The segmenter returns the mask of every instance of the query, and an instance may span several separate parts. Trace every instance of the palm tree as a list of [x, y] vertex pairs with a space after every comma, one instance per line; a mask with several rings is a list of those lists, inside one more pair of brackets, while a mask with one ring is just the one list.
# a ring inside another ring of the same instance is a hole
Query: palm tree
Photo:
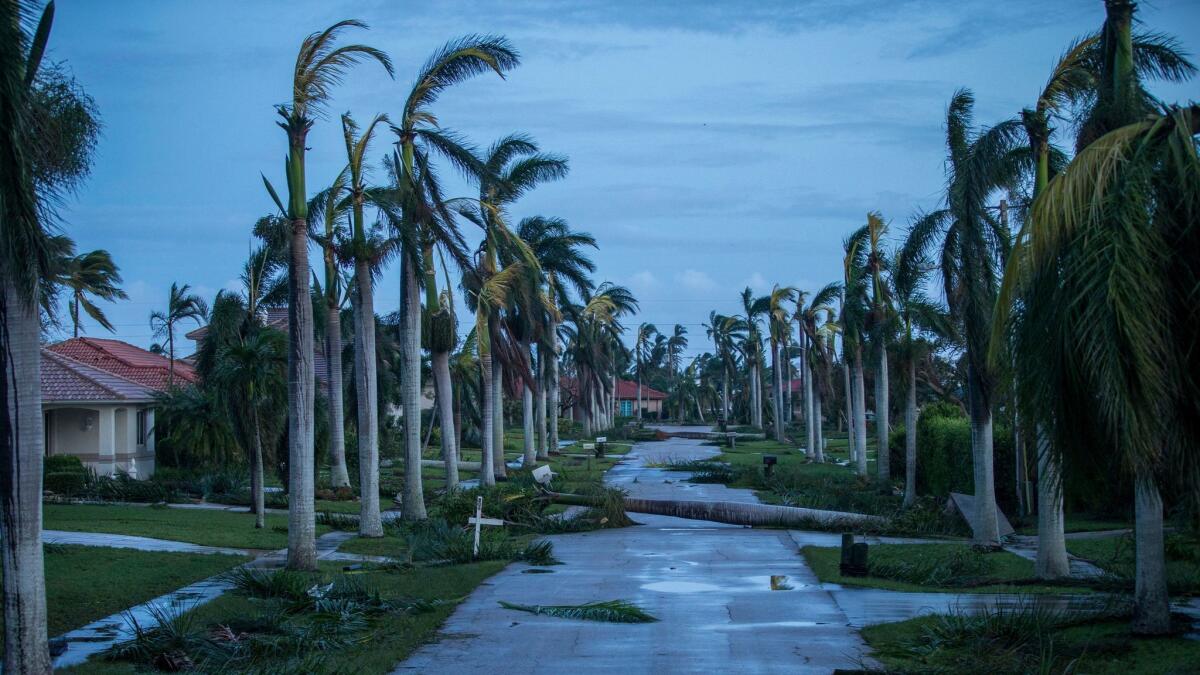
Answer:
[[[1046, 444], [1058, 462], [1063, 454], [1077, 461], [1095, 461], [1080, 452], [1082, 445], [1115, 447], [1121, 468], [1134, 478], [1136, 558], [1133, 630], [1138, 633], [1163, 634], [1171, 628], [1162, 530], [1163, 506], [1155, 474], [1166, 464], [1182, 467], [1195, 460], [1200, 432], [1195, 423], [1199, 389], [1194, 376], [1200, 366], [1193, 345], [1198, 324], [1193, 306], [1200, 275], [1194, 256], [1178, 254], [1197, 248], [1197, 172], [1200, 168], [1195, 138], [1200, 129], [1200, 107], [1165, 107], [1158, 110], [1139, 82], [1132, 30], [1134, 2], [1110, 0], [1101, 36], [1097, 91], [1077, 138], [1078, 154], [1062, 174], [1051, 178], [1037, 197], [1007, 269], [999, 308], [1014, 315], [1013, 346], [1042, 377], [1020, 378], [1022, 402], [1033, 410], [1044, 405], [1046, 412], [1035, 418], [1052, 442]], [[1035, 332], [1031, 327], [1048, 319], [1054, 322]], [[1074, 405], [1073, 401], [1096, 401], [1097, 405]]]
[[[688, 345], [687, 330], [683, 325], [675, 324], [672, 334], [667, 340], [668, 363], [671, 379], [675, 381], [677, 388], [680, 382], [679, 376], [682, 354]], [[684, 417], [684, 403], [682, 395], [678, 403], [678, 418], [681, 424]]]
[[[445, 44], [430, 57], [422, 67], [406, 99], [400, 120], [393, 128], [399, 137], [401, 174], [411, 179], [417, 174], [418, 140], [426, 147], [439, 152], [459, 168], [478, 175], [477, 162], [454, 134], [440, 129], [431, 108], [443, 91], [474, 76], [491, 71], [502, 77], [519, 63], [519, 56], [503, 37], [471, 35]], [[457, 233], [446, 213], [435, 214], [443, 205], [426, 203], [421, 210], [429, 212], [412, 220], [423, 227], [423, 232], [411, 243], [402, 260], [402, 276], [414, 272], [418, 247], [424, 271], [426, 310], [430, 323], [428, 341], [433, 363], [443, 429], [450, 428], [451, 434], [443, 434], [443, 453], [447, 466], [457, 465], [458, 445], [445, 445], [447, 435], [453, 442], [458, 436], [453, 427], [453, 415], [447, 417], [447, 405], [454, 399], [449, 369], [449, 354], [454, 349], [455, 320], [450, 306], [443, 307], [437, 288], [433, 249], [438, 244], [447, 245], [461, 267], [466, 261], [458, 252]], [[406, 424], [405, 448], [406, 458], [406, 497], [413, 500], [420, 496], [419, 425]], [[406, 382], [403, 397], [406, 420], [419, 419], [419, 375], [414, 382]], [[413, 295], [407, 299], [404, 330], [411, 334], [418, 329], [420, 311], [414, 278], [410, 284]], [[405, 358], [409, 369], [419, 374], [419, 336], [410, 335], [405, 338]], [[428, 180], [425, 193], [432, 193]], [[432, 172], [425, 171], [424, 175], [432, 179]], [[437, 221], [450, 230], [443, 231]]]
[[[540, 152], [533, 140], [522, 134], [512, 134], [493, 143], [477, 161], [479, 167], [479, 220], [491, 245], [485, 247], [485, 253], [493, 258], [489, 264], [495, 271], [511, 260], [520, 260], [528, 247], [505, 245], [513, 239], [510, 232], [498, 232], [503, 226], [504, 209], [542, 182], [561, 179], [567, 175], [568, 163], [565, 157]], [[502, 401], [503, 359], [492, 358], [492, 379], [497, 385], [492, 389], [494, 422], [493, 427], [493, 445], [500, 450], [493, 453], [493, 469], [498, 477], [505, 477], [507, 472], [503, 454], [503, 412]], [[528, 349], [520, 357], [520, 349], [509, 349], [514, 356], [507, 365], [521, 371], [521, 379], [527, 382], [533, 380], [528, 370]], [[489, 318], [489, 329], [493, 331], [492, 347], [499, 346], [503, 324], [500, 320], [501, 307], [497, 307], [495, 316]], [[530, 288], [538, 286], [538, 276], [528, 269]]]
[[[1051, 178], [1062, 170], [1061, 153], [1051, 145], [1052, 120], [1060, 117], [1073, 106], [1093, 102], [1096, 98], [1099, 80], [1104, 77], [1101, 34], [1094, 34], [1074, 42], [1059, 60], [1033, 106], [1022, 111], [1021, 120], [1034, 161], [1032, 198], [1036, 200], [1045, 190]], [[1065, 543], [1062, 494], [1057, 454], [1049, 450], [1049, 441], [1042, 426], [1037, 426], [1038, 514], [1038, 553], [1036, 571], [1039, 578], [1051, 579], [1070, 575]], [[1182, 81], [1193, 75], [1195, 69], [1180, 52], [1174, 40], [1166, 36], [1131, 34], [1135, 71], [1140, 77]], [[1041, 365], [1023, 355], [1014, 361], [1017, 378], [1042, 377]], [[1040, 334], [1042, 327], [1013, 324], [1012, 330], [1032, 330]], [[1012, 266], [1017, 258], [1012, 258], [1005, 279], [1015, 279], [1018, 273]], [[1029, 410], [1030, 419], [1035, 419], [1042, 409]], [[1030, 281], [1025, 287], [1036, 288], [1040, 282]], [[1002, 306], [996, 311], [1004, 313], [1009, 309]], [[1018, 319], [1021, 313], [1013, 313], [1011, 318]], [[997, 328], [1005, 327], [1004, 322], [997, 322]], [[994, 347], [1000, 344], [1000, 340], [994, 340]]]
[[289, 491], [288, 568], [298, 570], [316, 570], [313, 452], [314, 416], [313, 331], [308, 250], [308, 211], [305, 176], [305, 157], [308, 133], [335, 86], [350, 67], [364, 60], [374, 59], [392, 74], [391, 60], [378, 49], [358, 44], [334, 46], [337, 36], [346, 28], [366, 28], [366, 24], [353, 20], [343, 20], [318, 33], [311, 34], [303, 40], [294, 66], [291, 105], [278, 105], [279, 125], [287, 133], [289, 151], [284, 164], [289, 197], [286, 206], [264, 176], [264, 184], [289, 223], [288, 307]]
[[[331, 186], [314, 197], [308, 204], [310, 228], [322, 250], [324, 265], [324, 285], [313, 290], [323, 299], [325, 325], [323, 330], [329, 392], [329, 447], [331, 484], [336, 488], [350, 486], [345, 457], [341, 314], [344, 284], [339, 271], [337, 246], [344, 233], [338, 222], [347, 214], [343, 198], [346, 190], [347, 170], [343, 169], [335, 179]], [[346, 116], [343, 116], [343, 129], [346, 124]]]
[[841, 314], [839, 318], [842, 331], [843, 360], [845, 364], [849, 415], [848, 420], [851, 454], [856, 464], [857, 475], [866, 477], [868, 469], [866, 451], [865, 390], [862, 357], [862, 344], [868, 311], [864, 257], [865, 253], [864, 241], [867, 237], [868, 227], [864, 225], [853, 233], [844, 243], [844, 272]]
[[359, 535], [369, 537], [380, 537], [383, 533], [379, 502], [378, 453], [379, 424], [378, 377], [375, 336], [376, 332], [373, 289], [374, 275], [389, 251], [377, 233], [368, 231], [365, 222], [365, 206], [372, 193], [365, 184], [365, 158], [376, 127], [387, 120], [385, 116], [376, 115], [362, 132], [348, 114], [343, 114], [342, 123], [347, 159], [344, 188], [350, 205], [351, 227], [347, 251], [353, 266], [351, 301], [354, 325], [354, 341], [353, 345], [356, 403], [356, 419], [360, 496]]
[[806, 294], [798, 294], [795, 319], [799, 325], [800, 345], [803, 351], [805, 387], [805, 405], [807, 421], [806, 435], [808, 455], [820, 463], [824, 461], [823, 439], [821, 437], [821, 410], [820, 401], [821, 387], [815, 383], [824, 360], [824, 355], [821, 350], [823, 343], [819, 322], [822, 315], [829, 316], [833, 313], [832, 304], [842, 288], [838, 283], [831, 283], [821, 289], [806, 302]]
[[[790, 332], [791, 320], [791, 313], [783, 303], [797, 301], [797, 291], [790, 287], [782, 287], [775, 285], [767, 299], [768, 330], [771, 348], [773, 377], [772, 396], [774, 419], [774, 434], [776, 442], [784, 442], [784, 406], [783, 395], [784, 379], [783, 372], [785, 367], [782, 361], [787, 360], [785, 355], [787, 336]], [[788, 385], [790, 388], [790, 376]]]
[[640, 422], [642, 418], [642, 400], [641, 391], [644, 362], [648, 355], [648, 351], [653, 338], [657, 333], [657, 328], [652, 324], [643, 322], [638, 328], [635, 339], [634, 351], [637, 380], [636, 393], [636, 419]]
[[[571, 289], [580, 298], [590, 296], [594, 285], [589, 275], [595, 271], [594, 263], [581, 250], [586, 247], [597, 248], [595, 238], [585, 232], [572, 232], [565, 220], [557, 218], [536, 217], [523, 219], [517, 226], [517, 235], [530, 247], [541, 268], [544, 279], [545, 294], [550, 306], [545, 313], [538, 348], [539, 363], [543, 381], [539, 388], [540, 399], [547, 399], [548, 414], [539, 414], [539, 431], [549, 426], [549, 449], [557, 450], [560, 389], [558, 360], [560, 353], [558, 329], [562, 317], [559, 309], [571, 303]], [[537, 460], [549, 459], [546, 444], [538, 444]], [[544, 406], [539, 402], [539, 411]]]
[[113, 261], [110, 253], [104, 250], [95, 250], [87, 253], [66, 257], [59, 261], [56, 283], [70, 289], [72, 295], [69, 304], [74, 337], [78, 337], [80, 332], [80, 309], [111, 333], [114, 329], [104, 313], [88, 296], [92, 296], [110, 302], [120, 299], [127, 299], [128, 295], [118, 285], [123, 282], [119, 270]]
[[954, 94], [947, 112], [947, 183], [944, 208], [924, 214], [913, 225], [905, 244], [917, 258], [941, 242], [937, 257], [950, 312], [965, 341], [976, 506], [975, 537], [978, 544], [998, 546], [999, 538], [993, 467], [992, 406], [997, 374], [988, 357], [991, 320], [997, 297], [998, 266], [1011, 239], [1003, 224], [990, 213], [985, 202], [996, 189], [1014, 189], [1029, 156], [1017, 150], [1022, 132], [1020, 123], [1012, 119], [981, 131], [972, 129], [973, 94], [964, 88]]
[[716, 356], [721, 365], [722, 379], [721, 418], [724, 422], [729, 420], [730, 410], [729, 398], [730, 394], [730, 380], [736, 367], [735, 356], [736, 349], [735, 345], [737, 340], [745, 335], [748, 328], [745, 321], [737, 317], [726, 316], [711, 311], [708, 323], [704, 324], [708, 338], [713, 340]]
[[867, 318], [867, 327], [871, 334], [876, 352], [875, 387], [875, 427], [876, 433], [878, 484], [880, 491], [891, 493], [891, 480], [889, 442], [889, 389], [887, 352], [893, 317], [892, 301], [884, 274], [888, 261], [887, 254], [883, 247], [883, 238], [887, 235], [888, 225], [879, 212], [868, 213], [865, 247], [865, 273], [869, 274], [872, 290], [870, 312]]
[[761, 393], [762, 389], [761, 377], [763, 361], [761, 339], [759, 332], [758, 316], [765, 313], [767, 309], [767, 298], [754, 298], [752, 288], [746, 287], [741, 293], [743, 314], [741, 315], [747, 328], [741, 348], [749, 371], [750, 387], [750, 403], [751, 411], [750, 424], [758, 428], [763, 428]]
[[215, 382], [226, 391], [226, 395], [241, 403], [238, 407], [242, 417], [240, 426], [244, 429], [243, 444], [251, 447], [253, 510], [256, 515], [255, 528], [265, 528], [264, 463], [263, 458], [264, 436], [264, 417], [271, 419], [273, 410], [282, 408], [281, 392], [285, 390], [286, 339], [281, 332], [267, 327], [251, 332], [238, 342], [224, 347], [219, 355]]
[[179, 322], [190, 319], [202, 326], [207, 316], [208, 308], [204, 300], [197, 295], [190, 293], [190, 285], [185, 284], [181, 287], [173, 282], [169, 293], [168, 304], [166, 312], [155, 310], [150, 314], [150, 326], [155, 337], [165, 337], [167, 342], [167, 353], [169, 361], [169, 382], [173, 383], [175, 359], [174, 350], [174, 329]]
[[35, 166], [29, 146], [33, 128], [26, 111], [36, 73], [47, 42], [54, 6], [48, 4], [32, 37], [25, 31], [27, 19], [37, 14], [33, 2], [6, 0], [0, 3], [0, 223], [0, 326], [3, 330], [5, 348], [0, 350], [0, 370], [5, 381], [0, 390], [0, 491], [0, 559], [2, 563], [5, 638], [4, 671], [16, 673], [50, 673], [51, 667], [47, 639], [45, 588], [42, 541], [42, 464], [44, 437], [40, 391], [39, 284], [51, 274], [53, 261], [39, 210], [47, 207], [35, 184]]

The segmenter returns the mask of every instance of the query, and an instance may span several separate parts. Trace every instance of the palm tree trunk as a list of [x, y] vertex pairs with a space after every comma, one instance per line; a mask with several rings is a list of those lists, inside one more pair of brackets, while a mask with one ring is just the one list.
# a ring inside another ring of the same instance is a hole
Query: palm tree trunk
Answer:
[[816, 427], [818, 423], [815, 414], [812, 383], [813, 371], [809, 362], [808, 358], [804, 358], [804, 369], [803, 373], [804, 383], [804, 405], [806, 421], [806, 450], [809, 457], [816, 457], [816, 442], [817, 434]]
[[853, 369], [854, 379], [855, 413], [854, 424], [855, 430], [857, 474], [864, 477], [868, 475], [867, 458], [867, 438], [865, 414], [865, 388], [861, 344], [857, 344], [855, 349]]
[[889, 494], [891, 493], [891, 481], [889, 435], [889, 381], [887, 352], [886, 345], [882, 339], [876, 346], [877, 354], [877, 364], [875, 382], [875, 425], [877, 448], [877, 469], [879, 489]]
[[480, 364], [483, 384], [481, 394], [482, 401], [481, 412], [481, 439], [482, 451], [480, 483], [486, 487], [495, 485], [495, 476], [493, 467], [494, 439], [493, 435], [494, 417], [493, 409], [494, 401], [492, 390], [495, 385], [493, 381], [492, 356], [488, 353], [480, 355]]
[[1049, 442], [1043, 431], [1038, 429], [1038, 543], [1035, 573], [1039, 579], [1056, 579], [1070, 576], [1069, 562], [1065, 542], [1062, 487], [1057, 458], [1052, 453]]
[[773, 384], [772, 389], [772, 401], [774, 420], [774, 439], [778, 442], [784, 442], [784, 423], [782, 394], [783, 390], [783, 379], [781, 357], [782, 346], [772, 341], [771, 347], [772, 353]]
[[540, 345], [538, 351], [537, 371], [535, 380], [537, 384], [535, 425], [536, 424], [536, 450], [535, 461], [548, 461], [549, 453], [547, 426], [547, 364], [544, 346]]
[[1135, 475], [1135, 527], [1136, 557], [1134, 611], [1132, 629], [1135, 634], [1152, 635], [1161, 635], [1170, 632], [1170, 610], [1167, 584], [1163, 530], [1163, 505], [1160, 493], [1151, 472], [1139, 466]]
[[855, 439], [853, 408], [853, 393], [851, 373], [851, 360], [843, 337], [842, 344], [842, 354], [844, 383], [845, 422], [847, 431], [848, 451], [850, 460], [855, 461], [857, 457], [857, 443]]
[[252, 461], [252, 477], [253, 509], [255, 516], [255, 529], [265, 529], [265, 500], [263, 454], [261, 427], [256, 401], [251, 401], [251, 411], [254, 428], [254, 451]]
[[822, 408], [822, 397], [820, 387], [815, 387], [813, 394], [813, 407], [815, 422], [815, 456], [817, 462], [825, 462], [822, 421], [823, 417]]
[[537, 449], [534, 436], [535, 432], [534, 416], [534, 398], [531, 386], [527, 383], [522, 383], [522, 416], [523, 438], [523, 452], [522, 465], [526, 467], [532, 467], [536, 462]]
[[974, 373], [968, 367], [968, 389], [970, 393], [970, 416], [973, 462], [973, 473], [976, 509], [976, 521], [975, 541], [978, 545], [989, 546], [999, 546], [999, 538], [997, 509], [995, 497], [993, 455], [993, 422], [991, 409], [982, 399], [982, 393]]
[[0, 371], [4, 379], [0, 394], [3, 416], [0, 420], [0, 559], [2, 563], [5, 646], [3, 664], [5, 673], [51, 673], [47, 634], [47, 615], [42, 540], [42, 492], [44, 437], [40, 385], [39, 315], [36, 301], [23, 297], [7, 278], [0, 289], [0, 345]]
[[557, 452], [558, 448], [559, 436], [558, 422], [560, 414], [560, 386], [559, 375], [557, 322], [551, 320], [548, 329], [550, 334], [551, 348], [547, 361], [548, 369], [547, 385], [549, 389], [548, 414], [549, 449]]
[[905, 412], [905, 489], [903, 506], [910, 506], [915, 503], [916, 496], [917, 468], [917, 459], [916, 436], [917, 414], [916, 365], [915, 360], [910, 359], [908, 363], [908, 381]]
[[641, 381], [642, 375], [640, 362], [637, 367], [637, 381], [636, 404], [637, 409], [636, 412], [636, 418], [640, 424], [642, 418], [642, 388]]
[[378, 537], [383, 535], [380, 506], [378, 467], [379, 463], [378, 440], [378, 395], [375, 339], [376, 335], [373, 301], [373, 280], [367, 259], [360, 259], [355, 262], [355, 291], [352, 297], [355, 327], [354, 339], [357, 433], [360, 509], [359, 536]]
[[330, 432], [329, 443], [331, 482], [334, 488], [350, 486], [345, 455], [343, 391], [343, 372], [341, 356], [342, 348], [340, 311], [335, 300], [327, 304], [325, 350], [326, 354], [329, 395]]
[[780, 355], [784, 372], [781, 376], [780, 381], [781, 410], [784, 417], [785, 423], [791, 423], [793, 419], [792, 388], [791, 384], [793, 379], [792, 366], [787, 346], [784, 344], [780, 344]]
[[[294, 570], [315, 571], [317, 567], [315, 536], [314, 471], [314, 355], [312, 306], [310, 295], [307, 222], [303, 217], [291, 220], [288, 311], [289, 327], [288, 373], [289, 401], [288, 431], [289, 447], [289, 514], [287, 567]], [[172, 345], [171, 366], [174, 362]]]
[[455, 490], [459, 484], [458, 465], [458, 447], [456, 443], [456, 423], [453, 402], [453, 389], [449, 366], [449, 353], [442, 351], [432, 353], [432, 364], [441, 429], [441, 444], [446, 476], [446, 489], [450, 491]]
[[498, 359], [493, 359], [492, 363], [493, 375], [493, 414], [494, 418], [493, 427], [493, 472], [498, 480], [507, 480], [507, 470], [505, 453], [503, 396], [504, 392], [503, 368]]
[[404, 417], [405, 478], [402, 502], [402, 517], [408, 521], [425, 520], [427, 516], [424, 501], [422, 478], [420, 434], [421, 422], [420, 398], [421, 382], [420, 338], [421, 326], [421, 309], [419, 291], [413, 257], [416, 251], [406, 251], [401, 260], [401, 322], [400, 331], [402, 404]]

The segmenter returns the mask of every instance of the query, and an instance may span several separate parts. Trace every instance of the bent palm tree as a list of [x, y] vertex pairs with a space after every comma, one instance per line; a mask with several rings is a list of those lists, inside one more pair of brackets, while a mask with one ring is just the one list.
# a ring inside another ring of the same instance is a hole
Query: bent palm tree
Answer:
[[[776, 442], [784, 442], [784, 405], [783, 396], [784, 378], [786, 342], [790, 333], [790, 313], [783, 303], [797, 301], [797, 291], [789, 287], [779, 287], [777, 284], [767, 298], [767, 314], [769, 337], [771, 348], [773, 379], [772, 400], [774, 419], [774, 434]], [[790, 376], [788, 384], [790, 388]]]
[[189, 293], [191, 285], [185, 284], [181, 287], [172, 282], [166, 312], [154, 310], [150, 316], [150, 326], [155, 337], [165, 337], [167, 341], [167, 352], [169, 360], [169, 382], [173, 384], [175, 359], [174, 350], [174, 329], [179, 322], [189, 319], [194, 320], [198, 325], [202, 325], [207, 315], [207, 306], [204, 300], [195, 294]]
[[299, 570], [316, 570], [313, 458], [314, 428], [313, 318], [310, 297], [310, 272], [308, 254], [308, 211], [305, 174], [305, 157], [308, 133], [335, 86], [350, 67], [364, 60], [376, 60], [391, 75], [391, 60], [376, 48], [355, 44], [334, 47], [337, 36], [346, 28], [367, 28], [364, 23], [347, 19], [306, 37], [301, 44], [294, 67], [291, 104], [277, 106], [279, 125], [288, 137], [288, 154], [285, 161], [288, 199], [286, 206], [264, 176], [264, 182], [275, 203], [287, 218], [289, 227], [288, 302], [288, 405], [289, 484], [288, 568]]
[[[343, 301], [343, 281], [339, 271], [337, 245], [344, 232], [337, 223], [345, 214], [343, 195], [346, 189], [346, 170], [342, 170], [330, 187], [320, 193], [309, 202], [309, 215], [313, 231], [322, 233], [313, 235], [322, 249], [324, 264], [324, 286], [315, 290], [323, 299], [325, 316], [324, 341], [329, 399], [329, 451], [331, 484], [336, 488], [350, 486], [345, 457], [341, 309]], [[345, 115], [342, 122], [345, 128]]]
[[73, 336], [78, 338], [80, 331], [80, 309], [111, 333], [114, 329], [104, 312], [87, 296], [92, 296], [110, 302], [120, 299], [127, 299], [128, 295], [119, 287], [122, 278], [108, 251], [98, 250], [82, 254], [68, 257], [60, 261], [56, 282], [70, 290], [69, 310], [73, 326]]

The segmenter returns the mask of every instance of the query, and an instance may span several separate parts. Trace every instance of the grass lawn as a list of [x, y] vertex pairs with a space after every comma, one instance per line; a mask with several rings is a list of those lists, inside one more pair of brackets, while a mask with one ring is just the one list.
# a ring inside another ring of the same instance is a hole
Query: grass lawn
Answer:
[[[1128, 529], [1133, 527], [1133, 523], [1129, 521], [1100, 516], [1093, 516], [1089, 514], [1067, 514], [1064, 520], [1064, 532], [1089, 532]], [[1017, 529], [1017, 533], [1025, 535], [1037, 535], [1036, 523], [1021, 527]]]
[[1194, 673], [1200, 658], [1200, 642], [1179, 637], [1137, 638], [1130, 635], [1128, 621], [1108, 621], [1065, 627], [1052, 627], [1038, 631], [1018, 630], [1005, 634], [995, 631], [984, 631], [949, 640], [930, 635], [941, 624], [939, 617], [928, 616], [897, 623], [882, 624], [864, 628], [861, 634], [875, 652], [874, 656], [892, 672], [965, 672], [988, 673], [1029, 672], [1072, 672], [1093, 675], [1149, 675]]
[[[54, 637], [197, 581], [215, 575], [250, 559], [246, 556], [189, 554], [139, 551], [130, 549], [58, 545], [47, 545], [44, 551], [49, 636]], [[3, 626], [3, 619], [0, 615], [0, 630]]]
[[[414, 615], [388, 615], [372, 620], [367, 639], [352, 646], [327, 652], [323, 664], [307, 664], [303, 672], [386, 673], [417, 648], [431, 639], [437, 629], [461, 601], [483, 581], [503, 568], [507, 564], [497, 561], [412, 570], [404, 573], [377, 571], [354, 575], [385, 598], [418, 598], [443, 602], [430, 612]], [[268, 608], [269, 601], [227, 594], [192, 611], [200, 626], [216, 626], [258, 615]], [[145, 672], [131, 663], [94, 660], [63, 672], [109, 674]], [[268, 659], [259, 664], [259, 672], [293, 672], [294, 664]], [[342, 565], [323, 562], [321, 569], [326, 580], [341, 573]]]
[[[1092, 539], [1070, 539], [1066, 542], [1068, 551], [1074, 555], [1092, 562], [1100, 568], [1117, 576], [1132, 579], [1135, 572], [1135, 548], [1132, 534]], [[1183, 535], [1169, 535], [1167, 541], [1167, 582], [1172, 593], [1200, 594], [1200, 543]]]
[[[162, 508], [116, 505], [76, 505], [46, 504], [44, 508], [44, 529], [131, 535], [194, 543], [211, 546], [258, 549], [279, 549], [287, 546], [287, 516], [283, 514], [268, 514], [266, 521], [267, 527], [261, 530], [255, 529], [253, 515], [246, 513], [201, 509]], [[317, 525], [317, 536], [330, 531], [327, 526]]]
[[1005, 583], [1032, 579], [1035, 575], [1033, 562], [1006, 551], [975, 554], [967, 544], [948, 543], [944, 544], [876, 544], [869, 547], [869, 577], [844, 577], [839, 572], [840, 547], [805, 546], [800, 551], [821, 582], [907, 592], [1004, 593], [1088, 593], [1089, 589], [1082, 587]]

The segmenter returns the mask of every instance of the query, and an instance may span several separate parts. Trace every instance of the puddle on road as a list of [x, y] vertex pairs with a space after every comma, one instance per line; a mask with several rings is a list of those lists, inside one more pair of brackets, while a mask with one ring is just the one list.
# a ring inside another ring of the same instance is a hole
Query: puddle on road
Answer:
[[691, 593], [708, 592], [721, 590], [719, 586], [711, 584], [697, 582], [675, 581], [664, 581], [643, 585], [642, 588], [646, 590], [670, 593]]

